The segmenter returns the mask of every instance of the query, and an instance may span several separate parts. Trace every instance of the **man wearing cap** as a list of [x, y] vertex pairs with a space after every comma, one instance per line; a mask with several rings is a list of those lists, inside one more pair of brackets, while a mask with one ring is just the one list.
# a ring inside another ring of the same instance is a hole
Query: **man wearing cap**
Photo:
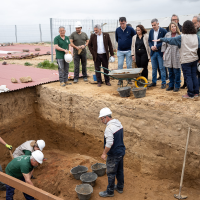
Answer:
[[[125, 146], [123, 140], [123, 127], [120, 121], [116, 119], [112, 119], [112, 113], [110, 109], [108, 108], [102, 108], [100, 112], [99, 118], [101, 118], [102, 123], [106, 124], [106, 128], [104, 134], [104, 150], [101, 156], [102, 159], [107, 161], [106, 162], [107, 169], [108, 183], [107, 190], [99, 193], [100, 197], [113, 197], [114, 195], [114, 190], [116, 190], [119, 194], [123, 193], [124, 183], [123, 159], [125, 154]], [[115, 185], [115, 176], [117, 179], [117, 185]]]
[[[43, 153], [39, 150], [37, 150], [33, 152], [31, 156], [29, 156], [23, 155], [13, 159], [7, 166], [6, 169], [6, 174], [23, 181], [31, 185], [33, 185], [31, 178], [33, 169], [39, 165], [37, 164], [42, 164], [44, 157]], [[12, 187], [8, 185], [6, 185], [6, 200], [13, 200], [13, 197], [15, 188]], [[34, 200], [34, 198], [24, 193], [23, 193], [26, 200]]]
[[[9, 150], [12, 150], [12, 146], [7, 144], [0, 136], [0, 143], [7, 147]], [[6, 185], [4, 183], [0, 182], [0, 191], [5, 191], [6, 189]], [[1, 165], [0, 167], [0, 171], [2, 171]]]
[[82, 32], [82, 25], [80, 21], [77, 21], [75, 25], [76, 31], [71, 34], [70, 37], [71, 46], [73, 47], [74, 61], [74, 83], [76, 83], [78, 82], [80, 67], [80, 62], [81, 60], [82, 69], [82, 73], [84, 81], [86, 82], [88, 81], [87, 76], [87, 71], [86, 67], [87, 63], [86, 46], [88, 45], [89, 41], [89, 39], [86, 33], [84, 32]]

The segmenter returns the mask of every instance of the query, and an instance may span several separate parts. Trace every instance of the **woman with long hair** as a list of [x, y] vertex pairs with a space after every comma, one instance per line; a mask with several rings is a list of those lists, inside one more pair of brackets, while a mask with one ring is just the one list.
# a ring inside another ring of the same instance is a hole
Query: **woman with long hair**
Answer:
[[[181, 66], [180, 59], [179, 48], [178, 47], [174, 45], [170, 45], [169, 43], [164, 42], [162, 43], [161, 52], [164, 52], [163, 57], [163, 63], [164, 67], [168, 68], [169, 74], [169, 87], [165, 90], [168, 91], [173, 90], [174, 92], [178, 92], [180, 87], [181, 77]], [[174, 22], [171, 22], [169, 26], [169, 32], [165, 36], [165, 38], [177, 37], [177, 36], [181, 35], [178, 25]]]
[[147, 79], [148, 79], [148, 64], [150, 57], [150, 49], [148, 41], [148, 35], [146, 29], [142, 26], [144, 25], [138, 25], [136, 28], [137, 35], [133, 36], [132, 40], [131, 53], [133, 62], [136, 62], [137, 67], [140, 68], [144, 68], [141, 74], [143, 76]]
[[196, 33], [197, 32], [193, 23], [189, 20], [188, 20], [184, 22], [182, 30], [182, 35], [176, 37], [166, 38], [161, 38], [158, 40], [154, 40], [156, 41], [160, 41], [168, 43], [172, 45], [175, 45], [179, 47], [180, 55], [180, 60], [184, 76], [186, 79], [187, 86], [188, 90], [186, 94], [181, 97], [186, 98], [198, 98], [199, 94], [199, 88], [196, 71], [197, 73], [197, 64], [200, 57], [200, 40]]

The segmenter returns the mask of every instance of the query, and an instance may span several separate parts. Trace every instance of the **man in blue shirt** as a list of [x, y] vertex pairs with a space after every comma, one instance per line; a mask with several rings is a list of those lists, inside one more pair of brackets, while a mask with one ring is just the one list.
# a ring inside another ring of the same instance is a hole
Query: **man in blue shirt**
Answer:
[[159, 23], [157, 19], [153, 19], [151, 22], [152, 26], [152, 28], [149, 34], [149, 40], [148, 38], [149, 45], [151, 49], [151, 55], [150, 53], [151, 58], [152, 68], [152, 83], [147, 87], [151, 87], [156, 86], [157, 78], [157, 68], [159, 68], [161, 73], [161, 77], [162, 83], [161, 89], [165, 89], [166, 87], [166, 73], [165, 68], [163, 65], [163, 54], [161, 51], [162, 42], [153, 42], [153, 40], [156, 40], [160, 38], [164, 38], [167, 32], [166, 29], [159, 27]]
[[[136, 32], [132, 27], [128, 26], [127, 25], [126, 19], [125, 17], [121, 17], [119, 18], [120, 28], [119, 26], [116, 30], [115, 37], [116, 35], [116, 40], [118, 43], [118, 49], [117, 53], [118, 59], [118, 69], [123, 69], [124, 59], [126, 57], [127, 70], [128, 69], [132, 68], [132, 61], [131, 50], [132, 38], [135, 34], [136, 36]], [[118, 84], [119, 86], [121, 83], [121, 81], [119, 81]], [[130, 84], [132, 84], [130, 80], [129, 83]]]

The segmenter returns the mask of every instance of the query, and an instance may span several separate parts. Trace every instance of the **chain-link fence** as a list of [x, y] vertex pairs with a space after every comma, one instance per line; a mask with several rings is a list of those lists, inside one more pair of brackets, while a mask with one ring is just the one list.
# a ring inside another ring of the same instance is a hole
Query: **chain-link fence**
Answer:
[[0, 28], [0, 43], [25, 43], [44, 42], [50, 42], [51, 40], [50, 29], [50, 25], [46, 24], [37, 24], [35, 25], [1, 25]]
[[[82, 32], [85, 32], [88, 36], [90, 39], [90, 35], [93, 33], [94, 27], [97, 23], [98, 24], [100, 25], [103, 32], [110, 32], [111, 38], [114, 48], [115, 48], [116, 45], [114, 44], [116, 43], [113, 32], [115, 32], [116, 28], [119, 26], [119, 22], [117, 19], [112, 20], [108, 19], [109, 20], [103, 19], [88, 20], [76, 19], [57, 19], [51, 18], [50, 20], [51, 38], [51, 43], [52, 47], [51, 51], [53, 52], [53, 41], [56, 36], [59, 35], [59, 28], [60, 26], [64, 26], [66, 30], [66, 35], [69, 36], [75, 31], [76, 31], [75, 27], [75, 23], [78, 21], [80, 21], [82, 25]], [[52, 59], [53, 61], [53, 57], [52, 55]]]

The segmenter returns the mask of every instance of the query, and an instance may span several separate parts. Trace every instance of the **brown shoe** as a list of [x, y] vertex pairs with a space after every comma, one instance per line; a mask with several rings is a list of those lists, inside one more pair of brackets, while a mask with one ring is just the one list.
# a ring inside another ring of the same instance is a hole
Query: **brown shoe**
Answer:
[[108, 86], [112, 86], [111, 85], [109, 82], [105, 84]]
[[101, 83], [97, 83], [99, 84], [96, 86], [101, 87]]

